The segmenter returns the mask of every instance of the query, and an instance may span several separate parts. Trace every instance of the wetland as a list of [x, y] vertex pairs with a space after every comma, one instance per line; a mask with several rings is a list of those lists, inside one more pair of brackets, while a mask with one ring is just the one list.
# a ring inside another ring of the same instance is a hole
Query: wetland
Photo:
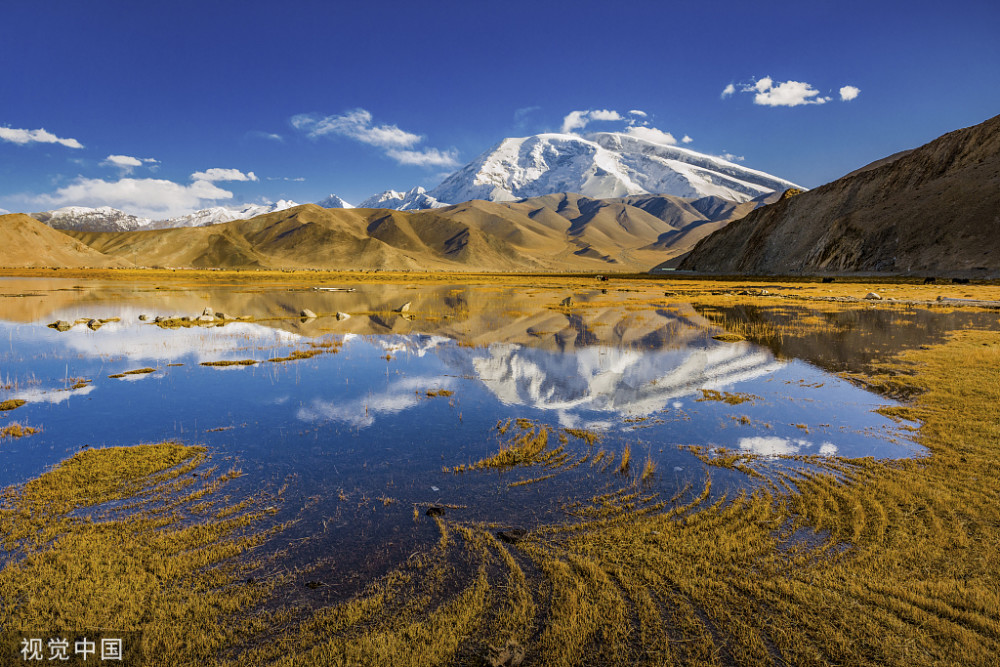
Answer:
[[13, 656], [25, 632], [130, 632], [133, 664], [566, 664], [987, 664], [999, 648], [997, 580], [1000, 313], [940, 300], [936, 297], [993, 299], [993, 286], [740, 283], [566, 277], [352, 276], [129, 275], [127, 279], [95, 275], [0, 278], [0, 621]]

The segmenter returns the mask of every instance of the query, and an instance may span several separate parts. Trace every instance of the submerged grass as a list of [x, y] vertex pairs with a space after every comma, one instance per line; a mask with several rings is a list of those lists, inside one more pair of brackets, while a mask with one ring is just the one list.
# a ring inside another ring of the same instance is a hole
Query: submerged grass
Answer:
[[[249, 629], [241, 615], [254, 607], [270, 589], [264, 585], [233, 585], [245, 579], [252, 560], [235, 560], [262, 541], [252, 530], [266, 514], [252, 501], [231, 505], [218, 494], [234, 471], [220, 474], [204, 469], [207, 458], [204, 448], [170, 443], [86, 450], [79, 453], [25, 485], [5, 490], [0, 497], [0, 547], [4, 556], [0, 573], [0, 626], [8, 630], [53, 634], [81, 631], [140, 632], [144, 664], [173, 665], [204, 664]], [[191, 473], [201, 470], [197, 483]]]
[[22, 425], [18, 423], [12, 423], [0, 428], [0, 438], [8, 437], [9, 438], [19, 438], [35, 434], [41, 431], [41, 429]]
[[259, 363], [255, 360], [251, 359], [245, 359], [241, 360], [222, 360], [216, 361], [202, 362], [199, 364], [203, 366], [216, 367], [239, 366], [251, 366]]

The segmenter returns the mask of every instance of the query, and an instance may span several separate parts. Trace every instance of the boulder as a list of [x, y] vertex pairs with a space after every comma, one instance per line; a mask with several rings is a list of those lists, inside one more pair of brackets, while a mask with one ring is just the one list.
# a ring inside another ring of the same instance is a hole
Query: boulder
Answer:
[[49, 328], [53, 328], [58, 331], [63, 332], [68, 330], [72, 327], [71, 323], [65, 320], [58, 320], [48, 325]]
[[345, 320], [350, 318], [351, 316], [350, 314], [340, 311], [339, 310], [336, 314], [336, 319], [339, 321]]
[[203, 311], [202, 316], [209, 316], [214, 317], [215, 314], [213, 309], [210, 307], [206, 307]]
[[314, 312], [309, 309], [305, 308], [301, 310], [300, 315], [301, 318], [312, 319], [316, 318], [318, 316]]
[[148, 315], [144, 314], [140, 314], [137, 318], [141, 321], [147, 321], [148, 319]]
[[96, 331], [102, 326], [102, 322], [96, 319], [92, 319], [87, 322], [87, 327], [94, 331]]
[[873, 301], [878, 300], [882, 300], [882, 297], [878, 294], [874, 292], [869, 292], [863, 299]]
[[394, 312], [401, 313], [405, 313], [409, 311], [411, 304], [411, 302], [406, 302], [394, 311]]
[[214, 322], [215, 320], [214, 315], [203, 314], [196, 319], [196, 321], [201, 322]]

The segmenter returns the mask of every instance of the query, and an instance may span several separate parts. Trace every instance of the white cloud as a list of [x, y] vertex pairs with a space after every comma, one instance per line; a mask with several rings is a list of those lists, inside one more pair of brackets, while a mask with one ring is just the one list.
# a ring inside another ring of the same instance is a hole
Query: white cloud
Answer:
[[[834, 100], [832, 96], [821, 94], [819, 90], [809, 83], [791, 80], [781, 82], [777, 82], [769, 76], [765, 76], [750, 83], [740, 85], [738, 89], [732, 84], [727, 85], [723, 91], [721, 98], [727, 98], [737, 92], [750, 93], [754, 94], [754, 104], [775, 107], [792, 107], [804, 105], [818, 105], [825, 104]], [[850, 85], [840, 88], [840, 100], [849, 101], [856, 98], [860, 92], [858, 88]]]
[[840, 88], [839, 91], [841, 101], [850, 101], [858, 97], [860, 89], [854, 86], [848, 85]]
[[633, 109], [628, 112], [629, 114], [630, 115], [642, 117], [647, 117], [647, 113], [641, 110]]
[[739, 156], [728, 152], [724, 152], [724, 153], [718, 156], [723, 159], [732, 162], [741, 162], [745, 160], [745, 156]]
[[108, 155], [103, 164], [114, 166], [125, 169], [131, 169], [142, 165], [142, 160], [134, 157], [123, 155]]
[[675, 145], [677, 142], [676, 138], [671, 134], [652, 127], [633, 126], [626, 129], [626, 134], [633, 136], [637, 138], [656, 143], [668, 145]]
[[[772, 436], [768, 437], [759, 437], [747, 437], [739, 439], [738, 446], [742, 451], [762, 456], [789, 456], [801, 453], [803, 449], [808, 450], [814, 446], [813, 442], [802, 439], [790, 439]], [[818, 452], [820, 456], [833, 456], [837, 454], [839, 448], [828, 440], [820, 445]]]
[[426, 167], [452, 167], [458, 164], [456, 150], [442, 151], [436, 148], [412, 149], [423, 140], [424, 136], [403, 130], [395, 125], [372, 125], [372, 113], [360, 108], [339, 115], [320, 117], [310, 114], [300, 114], [292, 117], [291, 122], [294, 127], [314, 139], [329, 135], [339, 135], [383, 149], [386, 156], [396, 160], [399, 164]]
[[754, 99], [754, 104], [773, 107], [780, 106], [792, 107], [811, 104], [824, 104], [833, 98], [820, 96], [820, 92], [807, 83], [789, 80], [775, 85], [771, 77], [764, 77], [753, 85], [751, 89], [756, 92]]
[[590, 121], [613, 121], [626, 120], [617, 111], [605, 109], [601, 110], [582, 110], [572, 111], [564, 117], [561, 129], [561, 133], [571, 133], [575, 130], [584, 128]]
[[232, 199], [234, 193], [222, 189], [205, 180], [196, 180], [188, 185], [160, 179], [141, 179], [125, 178], [113, 181], [80, 177], [70, 184], [58, 189], [55, 193], [43, 195], [36, 198], [37, 203], [53, 208], [70, 205], [91, 206], [112, 206], [141, 217], [161, 218], [185, 215], [205, 206], [207, 202]]
[[693, 138], [688, 135], [685, 134], [681, 141], [686, 144], [693, 142]]
[[44, 129], [32, 130], [9, 128], [11, 127], [0, 127], [0, 139], [17, 144], [25, 144], [34, 142], [41, 143], [57, 143], [70, 148], [82, 149], [83, 145], [75, 139], [69, 138], [60, 138]]
[[281, 181], [302, 182], [306, 181], [306, 177], [266, 177], [266, 180], [271, 181]]
[[385, 151], [387, 155], [401, 164], [428, 167], [455, 167], [459, 165], [457, 153], [454, 149], [447, 151], [441, 151], [435, 148], [428, 148], [420, 150], [402, 150], [392, 149]]
[[0, 208], [0, 215], [4, 215], [12, 213], [10, 211], [6, 209]]
[[280, 142], [284, 142], [284, 139], [281, 135], [274, 133], [259, 131], [249, 131], [246, 136], [251, 137], [264, 139], [272, 141]]
[[309, 114], [300, 114], [293, 117], [291, 121], [294, 127], [307, 133], [308, 137], [315, 138], [331, 134], [348, 137], [367, 144], [383, 148], [408, 148], [420, 142], [423, 137], [403, 130], [395, 125], [372, 125], [372, 114], [364, 109], [356, 109], [340, 115], [335, 115], [319, 118]]
[[191, 179], [195, 181], [205, 181], [209, 182], [226, 181], [257, 181], [258, 179], [254, 172], [250, 172], [244, 173], [237, 169], [212, 168], [202, 172], [196, 172], [191, 175]]

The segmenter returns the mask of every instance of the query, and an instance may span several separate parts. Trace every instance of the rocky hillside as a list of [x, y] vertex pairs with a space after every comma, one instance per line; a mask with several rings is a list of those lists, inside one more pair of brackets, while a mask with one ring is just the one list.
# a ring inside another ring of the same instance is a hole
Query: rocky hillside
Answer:
[[1000, 277], [1000, 115], [978, 125], [952, 132], [914, 150], [886, 158], [821, 187], [759, 209], [703, 239], [680, 264], [679, 268], [714, 274], [842, 274], [853, 273], [966, 277]]

